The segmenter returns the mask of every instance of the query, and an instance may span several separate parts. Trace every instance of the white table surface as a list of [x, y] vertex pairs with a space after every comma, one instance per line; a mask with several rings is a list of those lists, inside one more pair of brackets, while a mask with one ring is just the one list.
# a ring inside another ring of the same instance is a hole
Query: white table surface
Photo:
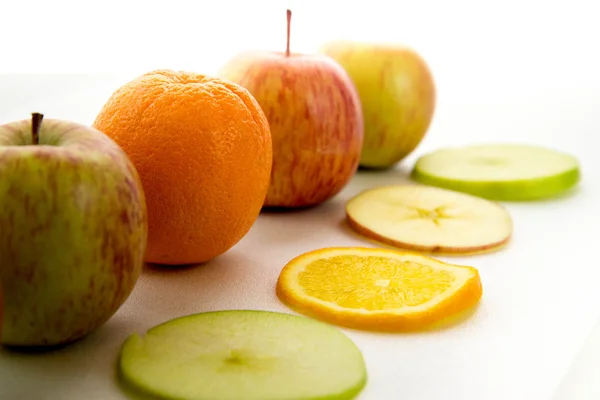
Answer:
[[600, 381], [598, 377], [600, 373], [600, 318], [591, 331], [572, 363], [570, 368], [558, 387], [553, 400], [597, 400], [600, 396]]
[[[481, 305], [469, 320], [442, 331], [408, 334], [379, 334], [343, 329], [364, 352], [370, 379], [359, 400], [482, 400], [532, 400], [553, 398], [600, 313], [600, 266], [597, 259], [600, 235], [599, 202], [600, 163], [597, 156], [599, 124], [597, 112], [600, 96], [595, 89], [576, 88], [523, 90], [520, 94], [483, 98], [453, 98], [441, 94], [432, 128], [419, 149], [396, 169], [377, 173], [358, 173], [341, 194], [317, 208], [284, 214], [263, 214], [242, 241], [225, 254], [202, 267], [170, 271], [146, 270], [126, 303], [112, 319], [88, 338], [60, 351], [43, 355], [23, 355], [0, 350], [0, 400], [90, 399], [114, 400], [125, 399], [114, 380], [114, 363], [121, 343], [131, 332], [141, 332], [168, 319], [200, 311], [247, 308], [290, 312], [274, 295], [274, 286], [282, 265], [298, 254], [319, 247], [335, 245], [371, 245], [343, 227], [343, 203], [363, 188], [406, 181], [406, 173], [418, 155], [441, 146], [494, 141], [525, 141], [563, 149], [579, 156], [584, 174], [579, 189], [567, 197], [550, 201], [519, 204], [505, 203], [514, 218], [515, 230], [511, 244], [500, 252], [470, 257], [439, 258], [479, 267], [484, 288]], [[63, 118], [90, 124], [110, 93], [132, 75], [26, 76], [0, 74], [0, 123], [28, 117], [32, 111], [43, 112], [47, 118]], [[577, 400], [574, 390], [562, 387], [564, 399]]]

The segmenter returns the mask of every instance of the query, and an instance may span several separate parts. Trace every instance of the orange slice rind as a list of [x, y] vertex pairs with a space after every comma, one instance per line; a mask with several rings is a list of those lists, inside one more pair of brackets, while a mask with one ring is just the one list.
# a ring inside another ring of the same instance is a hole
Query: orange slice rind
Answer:
[[378, 248], [354, 247], [332, 247], [307, 252], [293, 259], [285, 265], [280, 274], [276, 287], [277, 294], [281, 301], [300, 313], [337, 325], [356, 329], [386, 331], [408, 331], [422, 329], [435, 325], [470, 310], [479, 302], [482, 295], [482, 286], [478, 271], [475, 267], [450, 264], [421, 254]]

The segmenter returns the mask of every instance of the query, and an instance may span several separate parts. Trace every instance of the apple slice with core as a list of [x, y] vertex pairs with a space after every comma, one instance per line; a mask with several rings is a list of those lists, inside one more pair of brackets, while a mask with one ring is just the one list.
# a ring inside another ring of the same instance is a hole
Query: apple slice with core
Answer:
[[333, 327], [305, 317], [266, 311], [232, 310], [201, 313], [177, 318], [150, 329], [145, 336], [132, 335], [124, 342], [119, 359], [119, 377], [128, 390], [156, 398], [186, 400], [259, 400], [342, 400], [355, 398], [366, 384], [367, 375], [362, 353], [348, 337]]
[[426, 184], [467, 193], [493, 200], [506, 201], [517, 201], [542, 199], [556, 196], [575, 186], [580, 181], [580, 168], [576, 158], [568, 154], [545, 148], [529, 145], [507, 144], [491, 144], [441, 149], [422, 156], [416, 162], [411, 175], [413, 180]]
[[505, 208], [491, 201], [463, 193], [422, 185], [399, 185], [395, 186], [385, 186], [367, 190], [349, 200], [346, 205], [346, 216], [349, 226], [357, 232], [367, 237], [392, 246], [412, 250], [433, 253], [460, 254], [484, 252], [500, 248], [508, 242], [513, 230], [512, 218]]

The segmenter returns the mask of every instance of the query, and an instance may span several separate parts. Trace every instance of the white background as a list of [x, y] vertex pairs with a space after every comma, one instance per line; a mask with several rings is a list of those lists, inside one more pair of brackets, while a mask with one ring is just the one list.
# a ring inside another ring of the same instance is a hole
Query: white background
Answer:
[[[4, 0], [0, 5], [0, 45], [0, 72], [36, 73], [57, 72], [117, 72], [131, 77], [155, 68], [185, 69], [211, 74], [237, 52], [252, 49], [284, 50], [285, 44], [285, 7], [293, 8], [292, 51], [311, 52], [328, 39], [347, 38], [405, 43], [417, 49], [430, 64], [436, 79], [440, 106], [434, 124], [442, 124], [446, 118], [461, 118], [461, 130], [475, 132], [483, 139], [528, 139], [523, 124], [530, 129], [557, 133], [553, 139], [567, 150], [575, 150], [572, 128], [573, 120], [577, 120], [579, 132], [590, 134], [600, 96], [600, 25], [596, 22], [600, 8], [594, 0], [550, 1], [524, 0], [491, 1], [487, 0], [351, 1], [306, 0], [202, 1], [145, 1], [107, 0], [90, 2], [56, 0], [52, 1]], [[445, 131], [435, 136], [437, 144], [447, 144], [456, 140]], [[485, 126], [478, 125], [478, 118], [468, 116], [475, 112], [489, 120]], [[499, 105], [510, 107], [511, 114], [498, 114], [495, 108]], [[443, 105], [449, 103], [458, 107], [451, 116]], [[3, 96], [10, 90], [3, 87]]]
[[[391, 400], [550, 399], [600, 312], [600, 268], [596, 250], [600, 241], [598, 135], [600, 131], [600, 30], [598, 2], [578, 0], [568, 1], [345, 1], [148, 1], [40, 2], [3, 0], [0, 4], [0, 73], [36, 73], [32, 75], [0, 76], [0, 123], [26, 117], [34, 108], [48, 115], [90, 123], [115, 86], [138, 74], [156, 68], [186, 69], [211, 74], [235, 53], [249, 49], [283, 50], [285, 43], [285, 7], [293, 8], [292, 50], [311, 52], [327, 39], [348, 38], [408, 43], [428, 61], [436, 79], [439, 99], [433, 125], [418, 151], [396, 170], [374, 176], [360, 174], [336, 200], [303, 216], [262, 216], [247, 237], [210, 268], [166, 277], [150, 274], [142, 280], [130, 302], [96, 336], [65, 353], [41, 361], [0, 354], [0, 396], [20, 393], [26, 399], [39, 387], [38, 398], [53, 399], [50, 387], [67, 399], [98, 391], [98, 399], [122, 398], [104, 380], [112, 361], [108, 355], [132, 329], [143, 330], [165, 319], [197, 310], [196, 303], [207, 309], [246, 307], [286, 310], [263, 290], [274, 281], [281, 266], [299, 252], [318, 245], [361, 244], [359, 240], [336, 231], [342, 202], [361, 188], [400, 179], [417, 155], [436, 147], [477, 142], [508, 141], [528, 142], [558, 148], [576, 155], [582, 163], [583, 180], [579, 190], [569, 198], [532, 204], [507, 204], [517, 224], [514, 240], [506, 251], [471, 259], [451, 259], [479, 266], [484, 284], [484, 303], [471, 321], [445, 332], [394, 337], [347, 331], [365, 353], [370, 373], [370, 383], [360, 400]], [[189, 279], [211, 280], [210, 297], [189, 286]], [[81, 73], [77, 79], [42, 75], [49, 73]], [[243, 299], [226, 293], [244, 286]], [[226, 265], [243, 259], [245, 270]], [[109, 357], [102, 362], [84, 361], [91, 356]], [[320, 217], [332, 225], [317, 225]], [[55, 381], [42, 383], [49, 373]], [[243, 276], [250, 284], [234, 281]]]

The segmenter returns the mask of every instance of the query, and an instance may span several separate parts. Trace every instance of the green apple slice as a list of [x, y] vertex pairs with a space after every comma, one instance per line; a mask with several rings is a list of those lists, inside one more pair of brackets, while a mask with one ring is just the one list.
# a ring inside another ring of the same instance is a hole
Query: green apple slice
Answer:
[[399, 248], [430, 253], [459, 254], [472, 254], [492, 251], [503, 247], [510, 239], [513, 229], [512, 218], [506, 209], [497, 203], [472, 195], [430, 186], [412, 184], [408, 185], [383, 186], [363, 191], [348, 201], [346, 205], [346, 214], [348, 225], [356, 232], [370, 239]]
[[529, 145], [507, 144], [492, 144], [441, 149], [422, 156], [416, 162], [411, 175], [413, 180], [425, 184], [463, 192], [493, 200], [508, 201], [536, 200], [557, 196], [575, 186], [580, 181], [580, 170], [578, 162], [574, 156], [550, 149]]
[[186, 400], [342, 400], [355, 398], [366, 384], [367, 372], [361, 352], [349, 338], [333, 327], [308, 318], [275, 312], [246, 310], [233, 310], [202, 313], [178, 318], [150, 329], [144, 337], [134, 334], [127, 338], [120, 353], [119, 368], [121, 380], [128, 389], [151, 398]]

